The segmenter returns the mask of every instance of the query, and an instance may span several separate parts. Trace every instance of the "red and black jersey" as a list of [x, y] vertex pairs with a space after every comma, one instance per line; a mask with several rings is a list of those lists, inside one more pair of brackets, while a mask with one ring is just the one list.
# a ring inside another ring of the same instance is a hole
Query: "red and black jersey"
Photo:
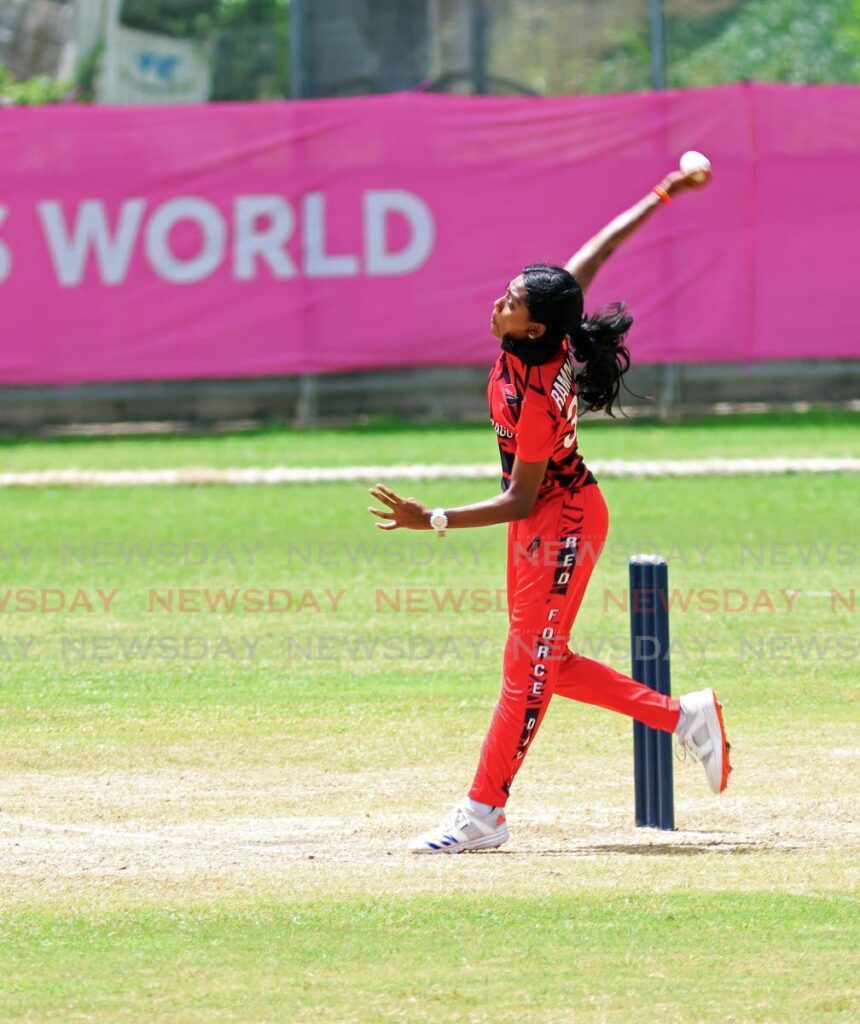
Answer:
[[530, 366], [503, 350], [489, 373], [488, 396], [491, 419], [498, 438], [502, 467], [502, 490], [509, 488], [515, 455], [528, 463], [548, 459], [545, 477], [538, 495], [539, 499], [559, 489], [569, 490], [596, 482], [578, 451], [576, 432], [577, 420], [577, 400], [572, 357], [565, 342], [558, 356], [545, 364]]

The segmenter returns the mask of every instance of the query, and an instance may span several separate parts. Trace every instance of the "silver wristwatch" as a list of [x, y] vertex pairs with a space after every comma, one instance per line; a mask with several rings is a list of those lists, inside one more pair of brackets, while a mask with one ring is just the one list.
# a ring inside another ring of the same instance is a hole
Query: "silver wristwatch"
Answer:
[[445, 535], [445, 532], [448, 525], [448, 519], [443, 508], [437, 508], [432, 511], [430, 515], [430, 524], [440, 537]]

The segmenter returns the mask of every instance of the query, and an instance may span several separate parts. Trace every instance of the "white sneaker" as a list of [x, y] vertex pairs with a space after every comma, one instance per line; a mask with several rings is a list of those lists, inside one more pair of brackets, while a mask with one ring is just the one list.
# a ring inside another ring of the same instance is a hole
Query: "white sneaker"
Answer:
[[491, 814], [483, 816], [462, 805], [457, 805], [437, 828], [416, 837], [409, 844], [409, 852], [423, 854], [446, 853], [457, 853], [498, 847], [510, 838], [503, 808], [494, 808]]
[[729, 757], [730, 747], [726, 737], [721, 705], [711, 688], [684, 695], [680, 698], [683, 726], [676, 734], [683, 755], [689, 754], [703, 764], [710, 787], [715, 794], [722, 793], [726, 788], [729, 774], [732, 770]]

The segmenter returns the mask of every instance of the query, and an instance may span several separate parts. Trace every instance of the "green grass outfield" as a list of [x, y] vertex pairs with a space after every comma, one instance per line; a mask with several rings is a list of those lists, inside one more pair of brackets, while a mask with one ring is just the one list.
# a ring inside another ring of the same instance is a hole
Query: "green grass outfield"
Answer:
[[[713, 799], [697, 766], [676, 766], [677, 834], [657, 835], [632, 828], [631, 728], [628, 720], [556, 699], [517, 781], [510, 807], [511, 843], [496, 853], [419, 860], [404, 853], [405, 839], [431, 822], [466, 788], [495, 697], [503, 633], [504, 529], [385, 536], [372, 529], [363, 485], [4, 490], [0, 624], [0, 1022], [324, 1021], [563, 1022], [854, 1021], [858, 1005], [857, 852], [857, 538], [858, 476], [604, 481], [611, 517], [610, 537], [575, 628], [576, 647], [627, 668], [626, 559], [632, 550], [661, 550], [670, 561], [674, 691], [712, 684], [725, 701], [735, 769], [727, 795]], [[377, 428], [366, 430], [210, 438], [3, 444], [4, 469], [343, 464], [492, 459], [493, 434], [472, 429]], [[816, 415], [712, 422], [689, 427], [582, 425], [582, 450], [595, 458], [858, 454], [857, 418]], [[489, 482], [441, 481], [407, 486], [430, 505], [464, 502], [492, 493]], [[226, 595], [249, 589], [275, 591], [282, 611], [224, 611]], [[29, 611], [21, 590], [45, 591], [61, 611]], [[173, 612], [147, 602], [149, 591], [175, 601]], [[97, 590], [114, 593], [108, 614], [100, 609]]]
[[[196, 465], [219, 467], [348, 465], [407, 463], [411, 461], [470, 463], [496, 458], [495, 436], [484, 424], [410, 427], [396, 421], [377, 419], [364, 426], [334, 430], [286, 431], [274, 428], [222, 436], [137, 437], [108, 440], [97, 438], [66, 438], [43, 442], [14, 437], [0, 437], [0, 455], [3, 471], [15, 472], [74, 467], [85, 469], [159, 468]], [[813, 410], [807, 413], [779, 413], [714, 417], [677, 426], [621, 419], [614, 423], [583, 417], [580, 422], [580, 440], [586, 458], [669, 458], [777, 456], [844, 456], [857, 454], [860, 414], [851, 411]]]

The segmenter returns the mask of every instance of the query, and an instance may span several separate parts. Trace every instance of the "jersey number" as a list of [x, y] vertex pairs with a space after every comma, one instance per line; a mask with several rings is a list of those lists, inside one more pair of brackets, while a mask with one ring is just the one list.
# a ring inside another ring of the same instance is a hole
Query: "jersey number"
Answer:
[[564, 437], [563, 442], [565, 448], [570, 448], [575, 444], [576, 440], [577, 406], [577, 397], [573, 396], [570, 400], [566, 414], [566, 418], [569, 422], [571, 427], [571, 432]]

